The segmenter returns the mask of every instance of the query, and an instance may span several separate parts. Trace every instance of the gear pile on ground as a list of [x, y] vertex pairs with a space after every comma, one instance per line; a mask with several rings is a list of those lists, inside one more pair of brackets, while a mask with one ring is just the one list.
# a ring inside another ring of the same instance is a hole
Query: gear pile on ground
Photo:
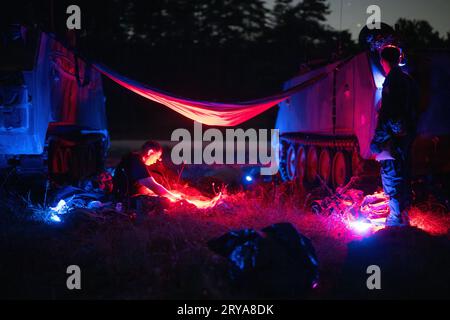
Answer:
[[382, 192], [377, 192], [373, 194], [365, 196], [363, 191], [355, 189], [341, 188], [337, 188], [336, 192], [330, 196], [320, 200], [315, 200], [311, 202], [311, 210], [315, 213], [329, 216], [334, 215], [340, 216], [346, 220], [353, 221], [361, 219], [365, 219], [375, 224], [383, 223], [389, 213], [389, 198]]

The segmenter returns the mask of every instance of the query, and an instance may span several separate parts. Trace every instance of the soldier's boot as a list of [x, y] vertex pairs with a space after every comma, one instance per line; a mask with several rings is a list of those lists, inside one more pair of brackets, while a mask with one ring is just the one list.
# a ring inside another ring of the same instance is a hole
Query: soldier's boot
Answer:
[[400, 215], [391, 213], [386, 220], [385, 226], [388, 227], [406, 227], [410, 226], [410, 223], [408, 213], [405, 211], [403, 211]]

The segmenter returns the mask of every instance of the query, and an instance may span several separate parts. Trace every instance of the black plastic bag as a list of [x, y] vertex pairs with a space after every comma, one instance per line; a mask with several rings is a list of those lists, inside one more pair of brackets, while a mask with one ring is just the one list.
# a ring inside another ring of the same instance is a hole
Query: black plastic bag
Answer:
[[231, 232], [208, 242], [208, 247], [216, 253], [228, 259], [230, 263], [229, 273], [232, 281], [239, 291], [252, 298], [303, 298], [318, 284], [318, 264], [316, 254], [310, 240], [301, 234], [289, 223], [280, 223], [265, 228], [260, 232], [250, 229]]

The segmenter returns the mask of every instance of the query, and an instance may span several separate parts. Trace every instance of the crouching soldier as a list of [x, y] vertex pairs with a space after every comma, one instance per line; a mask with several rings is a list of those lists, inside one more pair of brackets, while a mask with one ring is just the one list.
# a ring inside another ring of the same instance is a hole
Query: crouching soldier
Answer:
[[383, 87], [381, 108], [378, 113], [378, 124], [371, 145], [371, 149], [381, 166], [381, 175], [384, 192], [389, 196], [390, 213], [386, 221], [386, 226], [409, 226], [408, 211], [412, 201], [412, 193], [410, 177], [410, 150], [416, 134], [417, 117], [418, 89], [412, 78], [401, 70], [399, 65], [401, 54], [399, 47], [387, 46], [381, 52], [381, 64], [386, 74], [386, 78]]
[[151, 141], [147, 141], [142, 147], [140, 151], [127, 154], [116, 168], [114, 176], [114, 193], [117, 199], [124, 202], [127, 208], [134, 208], [141, 212], [143, 206], [151, 210], [153, 206], [157, 210], [163, 209], [168, 206], [170, 202], [181, 200], [181, 196], [170, 191], [154, 179], [159, 175], [157, 167], [158, 162], [161, 161], [162, 152], [162, 148], [157, 142]]

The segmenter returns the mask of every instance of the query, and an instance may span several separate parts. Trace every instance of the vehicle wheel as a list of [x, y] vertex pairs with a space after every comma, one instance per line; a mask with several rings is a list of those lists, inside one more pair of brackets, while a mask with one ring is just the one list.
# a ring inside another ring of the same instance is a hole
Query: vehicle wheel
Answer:
[[306, 165], [306, 152], [304, 147], [300, 147], [297, 153], [297, 159], [296, 176], [296, 180], [299, 186], [303, 186], [304, 181], [305, 177]]
[[294, 145], [290, 145], [290, 146], [287, 152], [286, 171], [288, 180], [290, 181], [294, 180], [296, 176], [297, 162], [297, 154]]
[[348, 160], [345, 153], [340, 151], [335, 154], [335, 155], [333, 159], [332, 170], [332, 181], [334, 188], [341, 187], [343, 186], [349, 181], [350, 177], [350, 172], [351, 168]]
[[289, 145], [287, 142], [283, 141], [284, 142], [280, 142], [280, 151], [279, 158], [280, 164], [279, 171], [282, 181], [285, 182], [289, 181], [289, 178], [287, 172], [287, 151], [289, 147]]
[[324, 148], [321, 152], [319, 158], [319, 163], [318, 167], [319, 175], [323, 180], [326, 184], [328, 184], [330, 179], [331, 173], [331, 156], [330, 151], [328, 148]]
[[310, 147], [307, 154], [306, 161], [306, 179], [309, 184], [313, 184], [315, 183], [317, 179], [318, 167], [318, 160], [317, 149], [314, 147]]

